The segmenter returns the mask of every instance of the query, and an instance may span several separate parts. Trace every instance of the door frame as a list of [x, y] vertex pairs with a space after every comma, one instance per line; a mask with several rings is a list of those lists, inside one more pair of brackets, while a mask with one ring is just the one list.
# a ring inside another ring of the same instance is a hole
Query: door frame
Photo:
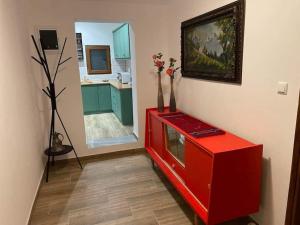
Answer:
[[296, 221], [300, 221], [300, 214], [296, 212], [298, 207], [300, 206], [300, 96], [299, 94], [298, 108], [296, 124], [295, 136], [294, 143], [293, 155], [291, 172], [290, 183], [289, 193], [287, 207], [285, 225], [296, 225]]
[[[76, 34], [76, 23], [80, 23], [84, 22], [89, 23], [115, 23], [124, 24], [128, 24], [130, 44], [129, 43], [130, 51], [130, 67], [132, 79], [132, 100], [133, 122], [133, 130], [132, 134], [136, 137], [136, 142], [126, 143], [121, 143], [117, 145], [130, 144], [134, 145], [138, 144], [141, 140], [140, 139], [140, 127], [139, 129], [140, 117], [139, 108], [140, 102], [138, 90], [137, 74], [136, 61], [136, 37], [134, 31], [134, 26], [131, 21], [121, 20], [116, 20], [96, 19], [94, 20], [78, 19], [77, 19], [73, 20], [73, 30], [74, 38], [75, 42], [74, 43], [75, 49], [77, 49]], [[85, 138], [85, 140], [87, 135], [86, 132], [84, 122], [84, 113], [82, 113], [82, 121]], [[84, 100], [82, 97], [82, 89], [81, 92], [81, 101], [82, 109], [84, 109]], [[80, 77], [80, 66], [78, 66], [78, 73]], [[79, 79], [78, 85], [81, 87], [81, 79]], [[109, 145], [109, 147], [116, 146], [116, 145]], [[75, 57], [78, 62], [80, 62], [77, 57]], [[86, 60], [84, 57], [82, 60]], [[98, 147], [103, 147], [102, 145]]]

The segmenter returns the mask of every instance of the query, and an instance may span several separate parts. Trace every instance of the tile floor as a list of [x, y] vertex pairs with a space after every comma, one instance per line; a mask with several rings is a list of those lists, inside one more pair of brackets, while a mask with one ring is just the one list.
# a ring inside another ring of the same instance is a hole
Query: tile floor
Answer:
[[[116, 156], [111, 155], [90, 159], [83, 160], [84, 169], [80, 170], [76, 161], [58, 162], [51, 170], [49, 183], [42, 183], [31, 217], [30, 225], [192, 225], [193, 212], [164, 176], [157, 168], [153, 171], [150, 160], [145, 153], [133, 153]], [[249, 225], [249, 218], [243, 218], [238, 220], [225, 223], [222, 225]], [[200, 221], [199, 225], [203, 225]]]
[[95, 147], [111, 145], [127, 143], [136, 142], [136, 138], [133, 134], [133, 126], [124, 126], [115, 115], [114, 113], [103, 113], [101, 114], [85, 115], [84, 117], [86, 137], [86, 142], [89, 148], [93, 148]]

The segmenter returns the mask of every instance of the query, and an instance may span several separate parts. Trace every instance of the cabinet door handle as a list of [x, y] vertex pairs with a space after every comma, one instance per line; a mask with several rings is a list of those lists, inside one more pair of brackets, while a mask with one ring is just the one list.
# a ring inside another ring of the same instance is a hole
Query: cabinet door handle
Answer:
[[211, 184], [208, 184], [208, 188], [210, 191], [211, 187]]

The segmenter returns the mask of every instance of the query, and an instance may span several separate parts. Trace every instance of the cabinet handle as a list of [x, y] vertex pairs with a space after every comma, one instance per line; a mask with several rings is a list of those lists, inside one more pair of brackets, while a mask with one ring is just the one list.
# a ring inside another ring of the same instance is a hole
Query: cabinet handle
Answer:
[[210, 191], [211, 187], [211, 184], [208, 184], [208, 188]]
[[174, 169], [175, 168], [175, 164], [172, 164], [172, 168]]

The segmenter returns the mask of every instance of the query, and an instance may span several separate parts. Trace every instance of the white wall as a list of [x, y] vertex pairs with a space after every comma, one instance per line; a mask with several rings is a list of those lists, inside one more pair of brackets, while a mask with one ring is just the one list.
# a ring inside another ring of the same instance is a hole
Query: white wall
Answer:
[[[300, 2], [295, 0], [276, 0], [270, 1], [248, 0], [246, 8], [243, 74], [243, 82], [241, 86], [201, 80], [182, 78], [177, 78], [176, 94], [179, 108], [195, 116], [257, 143], [264, 143], [264, 164], [261, 209], [255, 217], [261, 225], [283, 225], [284, 223], [289, 183], [295, 125], [298, 94], [300, 84], [299, 73], [300, 31], [296, 28], [300, 26], [300, 15], [298, 11], [300, 7]], [[169, 54], [180, 59], [180, 23], [183, 21], [214, 9], [230, 2], [230, 0], [191, 0], [187, 1], [173, 0], [169, 11], [168, 38]], [[287, 96], [277, 94], [277, 81], [287, 81], [289, 85], [289, 91]]]
[[[75, 29], [76, 33], [82, 33], [82, 40], [84, 55], [84, 59], [79, 63], [80, 67], [80, 76], [82, 81], [86, 75], [86, 79], [95, 80], [95, 79], [99, 80], [110, 79], [117, 79], [117, 72], [126, 72], [130, 67], [130, 60], [116, 60], [114, 56], [113, 33], [113, 31], [122, 25], [124, 23], [107, 23], [85, 22], [75, 22]], [[87, 45], [109, 45], [110, 47], [111, 65], [112, 73], [110, 74], [92, 75], [88, 75], [87, 70], [86, 58], [85, 47]]]
[[[156, 75], [153, 72], [152, 55], [160, 51], [167, 52], [166, 19], [165, 13], [167, 5], [164, 0], [156, 0], [155, 2], [148, 0], [143, 2], [130, 0], [114, 1], [103, 0], [99, 1], [65, 0], [28, 0], [27, 9], [29, 15], [28, 20], [29, 28], [31, 33], [37, 33], [37, 28], [42, 27], [53, 27], [58, 29], [59, 38], [62, 41], [65, 36], [69, 38], [65, 51], [65, 56], [72, 56], [73, 58], [70, 62], [66, 63], [57, 79], [57, 90], [67, 86], [67, 90], [63, 93], [58, 100], [58, 104], [59, 110], [79, 155], [82, 156], [142, 147], [143, 147], [144, 137], [145, 111], [146, 107], [152, 107], [156, 105], [157, 85]], [[80, 80], [76, 55], [75, 29], [73, 24], [77, 21], [113, 22], [115, 23], [128, 22], [132, 27], [131, 32], [134, 32], [135, 48], [136, 68], [131, 67], [132, 71], [136, 71], [136, 79], [132, 85], [137, 87], [136, 94], [137, 110], [139, 123], [135, 131], [138, 132], [139, 139], [137, 143], [105, 147], [89, 150], [86, 145], [80, 84]], [[53, 53], [49, 56], [52, 65], [57, 59], [57, 54]], [[34, 73], [38, 76], [41, 72], [39, 67], [35, 65]]]
[[27, 223], [37, 188], [43, 172], [44, 164], [42, 160], [43, 156], [44, 142], [48, 133], [43, 131], [45, 126], [44, 121], [43, 102], [41, 99], [40, 81], [39, 77], [33, 76], [30, 62], [29, 37], [26, 27], [23, 6], [24, 1], [16, 0], [4, 0], [0, 2], [0, 26], [3, 31], [0, 36], [0, 41], [2, 45], [0, 53], [0, 71], [1, 75], [0, 90], [0, 144], [1, 142], [0, 154], [0, 224], [11, 225], [23, 225]]

